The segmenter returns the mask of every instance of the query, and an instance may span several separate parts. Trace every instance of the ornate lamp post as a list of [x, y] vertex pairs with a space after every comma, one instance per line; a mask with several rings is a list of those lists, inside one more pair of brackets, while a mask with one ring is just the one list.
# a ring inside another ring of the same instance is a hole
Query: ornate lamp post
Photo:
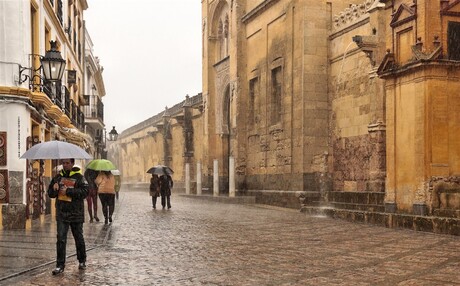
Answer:
[[61, 54], [57, 49], [57, 45], [56, 41], [50, 41], [51, 49], [46, 52], [45, 55], [41, 60], [43, 70], [45, 79], [49, 81], [59, 81], [62, 77], [65, 70], [66, 63], [64, 59], [62, 58]]
[[109, 133], [109, 135], [108, 140], [111, 141], [116, 141], [118, 138], [118, 133], [115, 128], [115, 127], [114, 125], [112, 129]]

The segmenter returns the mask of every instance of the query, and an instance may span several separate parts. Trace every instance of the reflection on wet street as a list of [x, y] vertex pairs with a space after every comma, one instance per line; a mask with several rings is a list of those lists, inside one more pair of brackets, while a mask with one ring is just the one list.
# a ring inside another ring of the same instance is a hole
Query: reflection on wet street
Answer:
[[[173, 195], [171, 210], [153, 209], [147, 191], [134, 192], [124, 191], [120, 197], [113, 224], [104, 230], [103, 223], [85, 224], [85, 234], [89, 250], [86, 271], [78, 271], [75, 255], [69, 258], [64, 273], [57, 276], [51, 275], [55, 253], [55, 224], [43, 224], [37, 248], [23, 249], [29, 267], [42, 265], [34, 270], [0, 281], [1, 285], [458, 285], [458, 270], [460, 266], [460, 237], [385, 228], [348, 222], [321, 217], [309, 217], [299, 211], [258, 205], [228, 204]], [[9, 246], [2, 242], [2, 265], [6, 264]], [[68, 254], [74, 253], [74, 246], [69, 236]], [[18, 242], [11, 241], [11, 246]]]

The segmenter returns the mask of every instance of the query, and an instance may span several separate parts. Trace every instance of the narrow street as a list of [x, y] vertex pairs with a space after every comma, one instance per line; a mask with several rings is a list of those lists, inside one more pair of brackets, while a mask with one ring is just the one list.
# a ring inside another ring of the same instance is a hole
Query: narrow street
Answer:
[[[34, 270], [0, 281], [0, 285], [418, 285], [460, 285], [460, 237], [385, 228], [348, 222], [321, 217], [311, 217], [294, 210], [258, 205], [229, 204], [191, 198], [175, 194], [172, 198], [172, 209], [163, 211], [159, 202], [156, 210], [152, 209], [150, 197], [147, 192], [122, 190], [117, 206], [113, 224], [105, 230], [102, 222], [92, 224], [87, 243], [89, 247], [86, 271], [78, 271], [73, 240], [69, 235], [68, 256], [65, 272], [57, 276], [50, 275], [55, 263], [44, 264]], [[55, 252], [54, 229], [46, 242], [50, 260], [54, 258]], [[102, 240], [101, 234], [107, 234]]]

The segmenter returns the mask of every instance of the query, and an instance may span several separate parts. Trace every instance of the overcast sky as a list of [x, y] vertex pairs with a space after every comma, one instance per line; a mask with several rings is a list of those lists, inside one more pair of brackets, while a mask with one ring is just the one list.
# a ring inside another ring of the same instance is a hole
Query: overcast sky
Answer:
[[124, 130], [143, 121], [164, 110], [166, 106], [170, 107], [184, 100], [187, 93], [191, 96], [201, 93], [201, 1], [193, 0], [88, 0], [88, 9], [84, 12], [87, 28], [94, 45], [94, 55], [98, 57], [104, 69], [103, 76], [106, 92], [103, 99], [104, 105], [104, 119], [108, 133], [114, 125], [119, 133]]

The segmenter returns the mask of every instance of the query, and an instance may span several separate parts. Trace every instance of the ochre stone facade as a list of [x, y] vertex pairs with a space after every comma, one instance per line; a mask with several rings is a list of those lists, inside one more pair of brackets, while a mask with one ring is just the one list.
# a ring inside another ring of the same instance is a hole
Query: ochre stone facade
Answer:
[[203, 93], [195, 97], [191, 108], [185, 99], [168, 115], [169, 110], [121, 133], [121, 165], [125, 172], [125, 182], [148, 182], [147, 167], [157, 163], [169, 164], [175, 171], [174, 178], [179, 183], [185, 181], [184, 164], [190, 162], [192, 189], [195, 185], [196, 163], [202, 163], [203, 188], [212, 188], [213, 161], [217, 158], [219, 166], [219, 191], [228, 194], [229, 158], [235, 158], [236, 187], [238, 195], [253, 194], [259, 202], [294, 208], [326, 202], [338, 208], [421, 215], [435, 214], [459, 218], [460, 130], [460, 68], [460, 0], [422, 1], [403, 0], [385, 1], [250, 0], [244, 1], [202, 0], [203, 64]]

